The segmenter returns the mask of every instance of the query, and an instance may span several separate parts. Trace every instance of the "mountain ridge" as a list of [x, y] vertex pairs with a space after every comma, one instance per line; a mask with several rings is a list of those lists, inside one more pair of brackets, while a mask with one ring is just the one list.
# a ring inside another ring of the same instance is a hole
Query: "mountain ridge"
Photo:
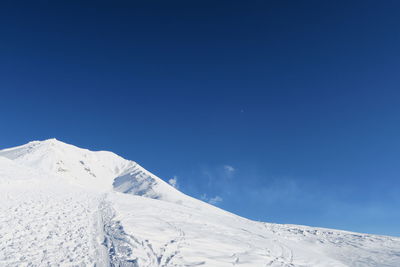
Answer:
[[21, 146], [0, 150], [0, 203], [0, 256], [0, 266], [19, 266], [23, 265], [44, 266], [183, 266], [365, 266], [397, 266], [400, 261], [400, 238], [357, 233], [332, 229], [295, 225], [287, 225], [253, 221], [228, 212], [186, 195], [134, 162], [107, 151], [92, 151], [76, 147], [54, 139], [33, 141]]

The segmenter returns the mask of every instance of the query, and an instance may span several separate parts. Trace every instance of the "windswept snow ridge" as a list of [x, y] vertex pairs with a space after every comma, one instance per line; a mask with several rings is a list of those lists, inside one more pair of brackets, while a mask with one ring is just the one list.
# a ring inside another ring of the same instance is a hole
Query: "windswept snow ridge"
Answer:
[[35, 141], [18, 147], [0, 150], [0, 266], [134, 266], [138, 267], [199, 266], [355, 266], [400, 266], [400, 237], [379, 236], [303, 226], [271, 224], [251, 221], [222, 210], [183, 194], [133, 161], [126, 160], [113, 153], [102, 151], [95, 152], [69, 145], [54, 139], [42, 141]]

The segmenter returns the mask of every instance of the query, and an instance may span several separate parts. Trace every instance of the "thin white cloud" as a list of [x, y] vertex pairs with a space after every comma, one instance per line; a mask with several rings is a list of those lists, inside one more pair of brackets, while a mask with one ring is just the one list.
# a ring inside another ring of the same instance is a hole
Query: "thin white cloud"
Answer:
[[169, 179], [168, 183], [175, 188], [179, 189], [177, 188], [179, 188], [178, 181], [178, 177], [176, 176], [172, 177], [174, 178]]
[[225, 165], [223, 166], [224, 170], [228, 173], [232, 173], [235, 172], [235, 168], [233, 166], [229, 165]]
[[220, 196], [216, 196], [210, 199], [209, 200], [208, 202], [213, 205], [215, 205], [223, 201], [223, 200]]
[[206, 202], [207, 202], [212, 205], [216, 205], [221, 202], [223, 201], [222, 197], [218, 196], [218, 195], [214, 197], [209, 198], [206, 193], [205, 195], [205, 193], [200, 196], [200, 199]]
[[206, 194], [205, 193], [201, 195], [200, 198], [202, 200], [208, 202], [208, 199]]

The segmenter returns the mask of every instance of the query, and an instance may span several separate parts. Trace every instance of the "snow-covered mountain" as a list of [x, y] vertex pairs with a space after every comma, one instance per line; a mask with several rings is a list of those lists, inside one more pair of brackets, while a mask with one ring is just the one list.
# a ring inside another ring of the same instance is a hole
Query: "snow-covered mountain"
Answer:
[[113, 153], [102, 151], [95, 152], [69, 145], [54, 139], [42, 141], [35, 141], [18, 147], [0, 150], [0, 266], [217, 266], [400, 266], [400, 238], [356, 233], [327, 229], [293, 225], [283, 225], [252, 221], [230, 213], [183, 194], [133, 161], [126, 160]]

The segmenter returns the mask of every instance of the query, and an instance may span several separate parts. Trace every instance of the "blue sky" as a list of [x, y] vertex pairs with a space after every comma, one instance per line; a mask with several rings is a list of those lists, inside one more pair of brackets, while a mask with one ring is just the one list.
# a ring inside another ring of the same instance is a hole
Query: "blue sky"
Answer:
[[399, 162], [400, 148], [400, 1], [140, 1], [88, 2], [6, 1], [0, 4], [0, 147], [4, 148], [51, 137], [94, 150], [110, 150], [139, 163], [167, 181], [172, 179], [183, 192], [248, 218], [270, 222], [302, 224], [381, 234], [400, 235], [400, 166]]

